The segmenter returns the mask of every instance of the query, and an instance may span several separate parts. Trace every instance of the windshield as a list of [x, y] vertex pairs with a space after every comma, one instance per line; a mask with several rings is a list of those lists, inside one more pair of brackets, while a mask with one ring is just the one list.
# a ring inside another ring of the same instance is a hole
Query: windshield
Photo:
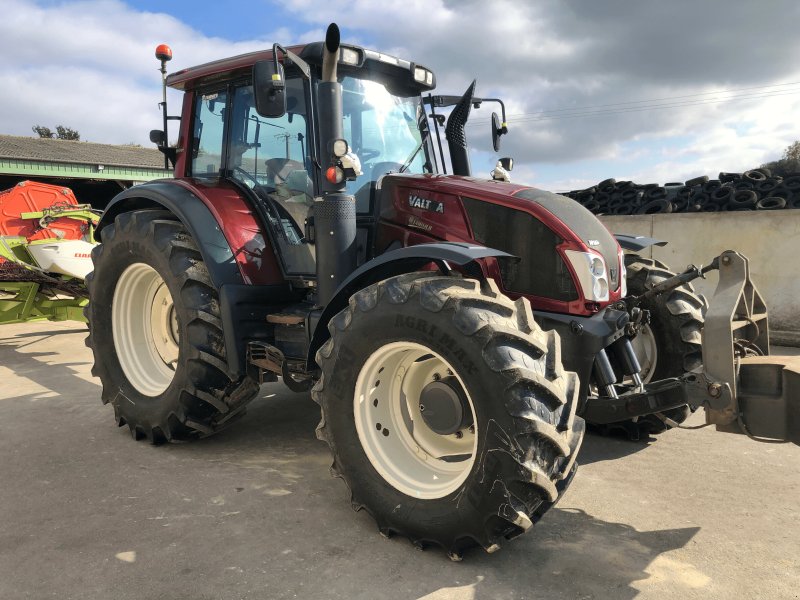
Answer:
[[371, 182], [377, 181], [381, 176], [389, 172], [426, 173], [427, 149], [424, 145], [419, 123], [425, 122], [420, 97], [401, 97], [392, 95], [382, 83], [345, 76], [341, 81], [343, 90], [344, 136], [361, 162], [363, 174], [357, 180], [347, 182], [347, 192], [356, 196], [359, 212], [367, 212], [369, 208]]

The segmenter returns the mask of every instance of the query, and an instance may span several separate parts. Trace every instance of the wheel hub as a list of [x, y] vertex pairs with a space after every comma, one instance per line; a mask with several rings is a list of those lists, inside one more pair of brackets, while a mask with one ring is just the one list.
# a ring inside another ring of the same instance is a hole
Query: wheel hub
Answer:
[[368, 460], [385, 481], [401, 492], [412, 497], [423, 499], [441, 498], [459, 489], [469, 475], [476, 460], [478, 439], [473, 403], [460, 378], [447, 361], [421, 344], [410, 342], [392, 342], [381, 347], [370, 356], [362, 367], [356, 382], [353, 409], [358, 439]]
[[472, 416], [466, 396], [456, 377], [451, 376], [440, 380], [434, 381], [425, 386], [420, 394], [419, 407], [422, 418], [425, 423], [431, 430], [440, 435], [451, 435], [472, 425]]
[[130, 384], [143, 395], [153, 397], [160, 395], [168, 388], [174, 377], [179, 355], [179, 332], [177, 316], [172, 296], [164, 280], [155, 269], [145, 263], [134, 263], [125, 269], [117, 281], [112, 303], [112, 332], [117, 359]]
[[173, 301], [166, 284], [162, 281], [156, 290], [152, 301], [150, 323], [152, 339], [156, 350], [164, 363], [170, 365], [177, 361], [179, 352], [178, 341], [178, 329], [176, 313]]

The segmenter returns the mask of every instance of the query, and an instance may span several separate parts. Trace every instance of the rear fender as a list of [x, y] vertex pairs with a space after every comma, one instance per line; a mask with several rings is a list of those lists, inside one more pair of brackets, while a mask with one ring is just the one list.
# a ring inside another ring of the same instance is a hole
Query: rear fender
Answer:
[[96, 230], [95, 237], [100, 240], [99, 232], [120, 214], [136, 210], [162, 208], [171, 212], [187, 228], [198, 248], [209, 271], [212, 283], [219, 295], [229, 373], [231, 377], [238, 377], [246, 371], [246, 354], [244, 350], [248, 340], [268, 338], [266, 315], [284, 305], [296, 299], [288, 283], [269, 285], [254, 285], [244, 279], [234, 253], [214, 215], [202, 200], [185, 187], [165, 182], [152, 182], [131, 188], [117, 195], [108, 206]]
[[346, 307], [351, 296], [361, 289], [388, 278], [415, 271], [432, 262], [447, 270], [447, 265], [452, 264], [464, 267], [477, 260], [490, 257], [517, 258], [505, 252], [481, 246], [463, 243], [441, 242], [440, 243], [422, 244], [401, 248], [387, 252], [367, 262], [353, 272], [340, 286], [330, 302], [319, 315], [314, 324], [315, 314], [310, 316], [309, 330], [314, 329], [307, 358], [307, 368], [312, 371], [315, 367], [315, 354], [330, 336], [327, 326], [331, 318]]
[[219, 290], [224, 284], [240, 284], [245, 283], [232, 250], [215, 218], [203, 201], [184, 187], [164, 182], [152, 182], [130, 188], [117, 195], [108, 205], [95, 231], [95, 238], [100, 242], [100, 231], [106, 226], [112, 223], [119, 214], [142, 209], [164, 208], [174, 214], [188, 230], [197, 245], [210, 274], [214, 287]]

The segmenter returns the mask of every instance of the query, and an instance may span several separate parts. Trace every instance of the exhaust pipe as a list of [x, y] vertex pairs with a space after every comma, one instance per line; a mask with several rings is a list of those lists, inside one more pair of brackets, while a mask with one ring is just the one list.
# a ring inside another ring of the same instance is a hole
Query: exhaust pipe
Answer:
[[449, 116], [445, 130], [445, 134], [448, 144], [454, 175], [471, 176], [471, 168], [468, 153], [465, 128], [472, 106], [472, 101], [476, 84], [475, 79], [470, 85]]
[[327, 29], [323, 50], [322, 79], [317, 88], [320, 145], [318, 154], [321, 158], [322, 172], [320, 179], [321, 196], [315, 199], [314, 210], [314, 222], [316, 253], [317, 291], [317, 305], [324, 306], [328, 304], [341, 284], [357, 267], [356, 224], [356, 212], [355, 197], [346, 194], [345, 179], [335, 183], [325, 177], [328, 167], [335, 164], [337, 160], [333, 153], [333, 141], [343, 138], [342, 86], [337, 80], [337, 65], [339, 56], [340, 34], [338, 26], [333, 22]]

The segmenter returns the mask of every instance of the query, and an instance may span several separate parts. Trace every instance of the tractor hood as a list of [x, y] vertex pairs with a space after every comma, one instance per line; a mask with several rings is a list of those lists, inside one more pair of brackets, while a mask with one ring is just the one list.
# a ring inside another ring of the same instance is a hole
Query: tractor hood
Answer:
[[[594, 215], [575, 201], [563, 196], [524, 185], [462, 176], [388, 174], [380, 182], [381, 220], [385, 223], [417, 231], [408, 240], [422, 236], [438, 240], [476, 242], [516, 255], [533, 266], [541, 263], [546, 268], [556, 268], [548, 257], [557, 251], [563, 256], [565, 250], [601, 255], [607, 268], [609, 297], [608, 302], [617, 301], [621, 295], [622, 266], [620, 261], [621, 249], [610, 232]], [[569, 297], [549, 291], [547, 297], [575, 303], [569, 310], [578, 310], [586, 298]], [[420, 240], [406, 243], [424, 243]]]
[[526, 188], [515, 193], [513, 197], [533, 202], [542, 207], [570, 228], [575, 234], [587, 247], [600, 253], [609, 267], [610, 285], [612, 290], [616, 290], [620, 282], [620, 268], [615, 268], [620, 250], [619, 244], [611, 233], [594, 214], [574, 200], [561, 195], [532, 188]]

